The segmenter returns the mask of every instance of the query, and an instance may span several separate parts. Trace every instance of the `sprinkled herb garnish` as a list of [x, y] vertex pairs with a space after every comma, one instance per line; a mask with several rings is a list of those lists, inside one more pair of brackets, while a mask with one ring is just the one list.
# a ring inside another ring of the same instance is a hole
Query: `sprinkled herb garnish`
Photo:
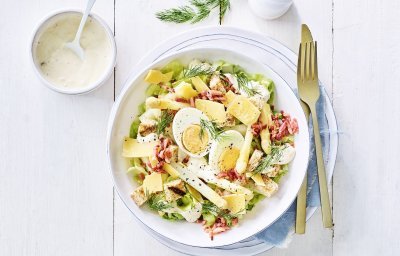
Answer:
[[229, 213], [227, 210], [221, 209], [211, 202], [206, 200], [205, 200], [203, 204], [202, 205], [202, 212], [205, 213], [210, 213], [217, 217], [221, 217], [225, 219], [228, 226], [232, 226], [232, 220], [238, 217], [238, 215]]
[[200, 135], [200, 139], [202, 139], [204, 135], [204, 132], [207, 130], [211, 136], [211, 138], [215, 140], [219, 140], [225, 138], [226, 138], [227, 135], [221, 134], [225, 131], [223, 129], [219, 127], [215, 121], [209, 121], [204, 119], [200, 119], [200, 128], [201, 126]]
[[245, 72], [241, 71], [237, 71], [235, 74], [238, 84], [238, 89], [243, 91], [250, 96], [255, 96], [253, 95], [258, 94], [258, 91], [248, 86], [249, 82], [249, 79]]
[[161, 112], [163, 113], [162, 114], [160, 118], [157, 123], [156, 131], [158, 135], [162, 134], [165, 130], [170, 124], [173, 120], [174, 116], [171, 112], [165, 110]]
[[271, 151], [271, 153], [266, 156], [266, 157], [262, 159], [255, 169], [254, 168], [253, 175], [254, 175], [263, 171], [269, 168], [272, 164], [274, 160], [276, 161], [280, 159], [282, 156], [283, 151], [287, 146], [285, 145], [284, 147], [274, 146], [272, 146]]
[[186, 79], [198, 76], [207, 75], [212, 75], [215, 71], [212, 67], [204, 65], [205, 64], [198, 64], [200, 65], [196, 65], [183, 70], [183, 78], [181, 79]]

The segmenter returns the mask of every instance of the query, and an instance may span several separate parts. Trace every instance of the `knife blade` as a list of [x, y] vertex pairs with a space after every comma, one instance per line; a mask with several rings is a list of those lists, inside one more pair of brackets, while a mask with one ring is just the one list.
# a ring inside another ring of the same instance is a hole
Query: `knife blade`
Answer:
[[312, 42], [313, 40], [313, 38], [309, 28], [306, 24], [302, 24], [301, 37], [301, 42], [303, 43], [308, 42]]

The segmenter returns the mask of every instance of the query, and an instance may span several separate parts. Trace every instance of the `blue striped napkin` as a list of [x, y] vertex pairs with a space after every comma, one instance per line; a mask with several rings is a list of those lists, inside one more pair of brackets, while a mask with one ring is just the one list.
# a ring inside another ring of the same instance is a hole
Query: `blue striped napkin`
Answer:
[[[285, 247], [289, 244], [294, 230], [296, 211], [296, 200], [283, 215], [269, 227], [256, 235], [256, 238], [272, 246]], [[313, 130], [311, 120], [309, 121], [309, 129], [311, 137], [310, 140], [310, 154], [309, 165], [307, 173], [308, 178], [307, 197], [307, 207], [315, 207], [320, 206], [319, 189], [317, 173], [317, 167], [315, 149]], [[318, 117], [325, 164], [328, 158], [329, 138], [328, 124], [325, 115], [325, 97], [321, 92], [321, 96], [318, 101], [316, 106], [318, 114]]]

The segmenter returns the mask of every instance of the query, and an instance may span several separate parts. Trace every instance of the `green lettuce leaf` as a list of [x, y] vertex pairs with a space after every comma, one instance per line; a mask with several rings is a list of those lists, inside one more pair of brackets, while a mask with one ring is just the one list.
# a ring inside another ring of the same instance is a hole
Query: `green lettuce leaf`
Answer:
[[261, 195], [262, 194], [256, 193], [254, 191], [254, 196], [249, 202], [246, 206], [246, 210], [249, 211], [251, 211], [257, 203], [261, 201], [261, 200], [265, 198], [265, 196]]
[[161, 69], [161, 72], [165, 73], [163, 74], [170, 72], [174, 72], [172, 77], [173, 79], [177, 79], [183, 71], [184, 67], [182, 63], [176, 60], [170, 62]]

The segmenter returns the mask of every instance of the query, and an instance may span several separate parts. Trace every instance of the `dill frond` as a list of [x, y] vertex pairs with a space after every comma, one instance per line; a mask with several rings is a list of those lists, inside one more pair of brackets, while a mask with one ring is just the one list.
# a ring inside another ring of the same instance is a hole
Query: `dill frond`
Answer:
[[220, 8], [219, 13], [219, 23], [221, 26], [222, 22], [222, 21], [226, 13], [230, 8], [230, 0], [219, 0], [220, 4], [219, 5]]
[[230, 0], [191, 0], [188, 5], [178, 7], [164, 10], [156, 13], [156, 17], [162, 21], [166, 22], [177, 23], [183, 23], [187, 22], [196, 23], [201, 21], [208, 17], [212, 10], [219, 8], [219, 23], [221, 24], [224, 16], [229, 8], [230, 10]]
[[235, 73], [236, 79], [237, 77], [238, 86], [239, 90], [241, 90], [245, 92], [250, 96], [254, 96], [254, 95], [258, 94], [257, 90], [253, 89], [248, 86], [249, 80], [248, 76], [242, 71], [239, 71]]
[[266, 156], [266, 157], [262, 159], [255, 169], [254, 168], [253, 175], [260, 173], [265, 170], [271, 166], [274, 160], [279, 160], [282, 156], [283, 151], [286, 147], [285, 145], [283, 148], [278, 146], [273, 146], [271, 150], [271, 153]]
[[209, 121], [204, 119], [200, 119], [200, 126], [201, 128], [200, 133], [200, 137], [201, 139], [204, 135], [205, 130], [207, 130], [211, 136], [212, 139], [215, 140], [219, 140], [225, 138], [225, 135], [221, 134], [225, 131], [222, 128], [218, 127], [217, 123], [214, 121]]
[[225, 219], [228, 226], [231, 226], [232, 224], [232, 220], [238, 217], [238, 215], [229, 213], [227, 210], [221, 209], [211, 202], [206, 200], [205, 200], [203, 204], [202, 205], [202, 212], [205, 213], [210, 213], [217, 217], [221, 217]]
[[182, 7], [173, 8], [161, 11], [156, 13], [156, 17], [160, 20], [165, 21], [163, 22], [180, 23], [184, 23], [189, 21], [196, 17], [196, 13], [194, 9], [188, 6], [180, 6]]
[[208, 17], [212, 9], [206, 4], [208, 3], [202, 0], [192, 0], [190, 3], [197, 8], [197, 15], [193, 19], [191, 22], [192, 24], [195, 23], [199, 22]]
[[165, 130], [170, 124], [173, 120], [174, 116], [171, 112], [165, 110], [163, 110], [160, 118], [157, 123], [156, 132], [159, 135], [163, 133], [164, 133]]
[[216, 71], [211, 67], [209, 67], [202, 64], [198, 65], [196, 65], [183, 70], [183, 78], [181, 79], [186, 79], [198, 76], [206, 75], [210, 75], [214, 73]]

